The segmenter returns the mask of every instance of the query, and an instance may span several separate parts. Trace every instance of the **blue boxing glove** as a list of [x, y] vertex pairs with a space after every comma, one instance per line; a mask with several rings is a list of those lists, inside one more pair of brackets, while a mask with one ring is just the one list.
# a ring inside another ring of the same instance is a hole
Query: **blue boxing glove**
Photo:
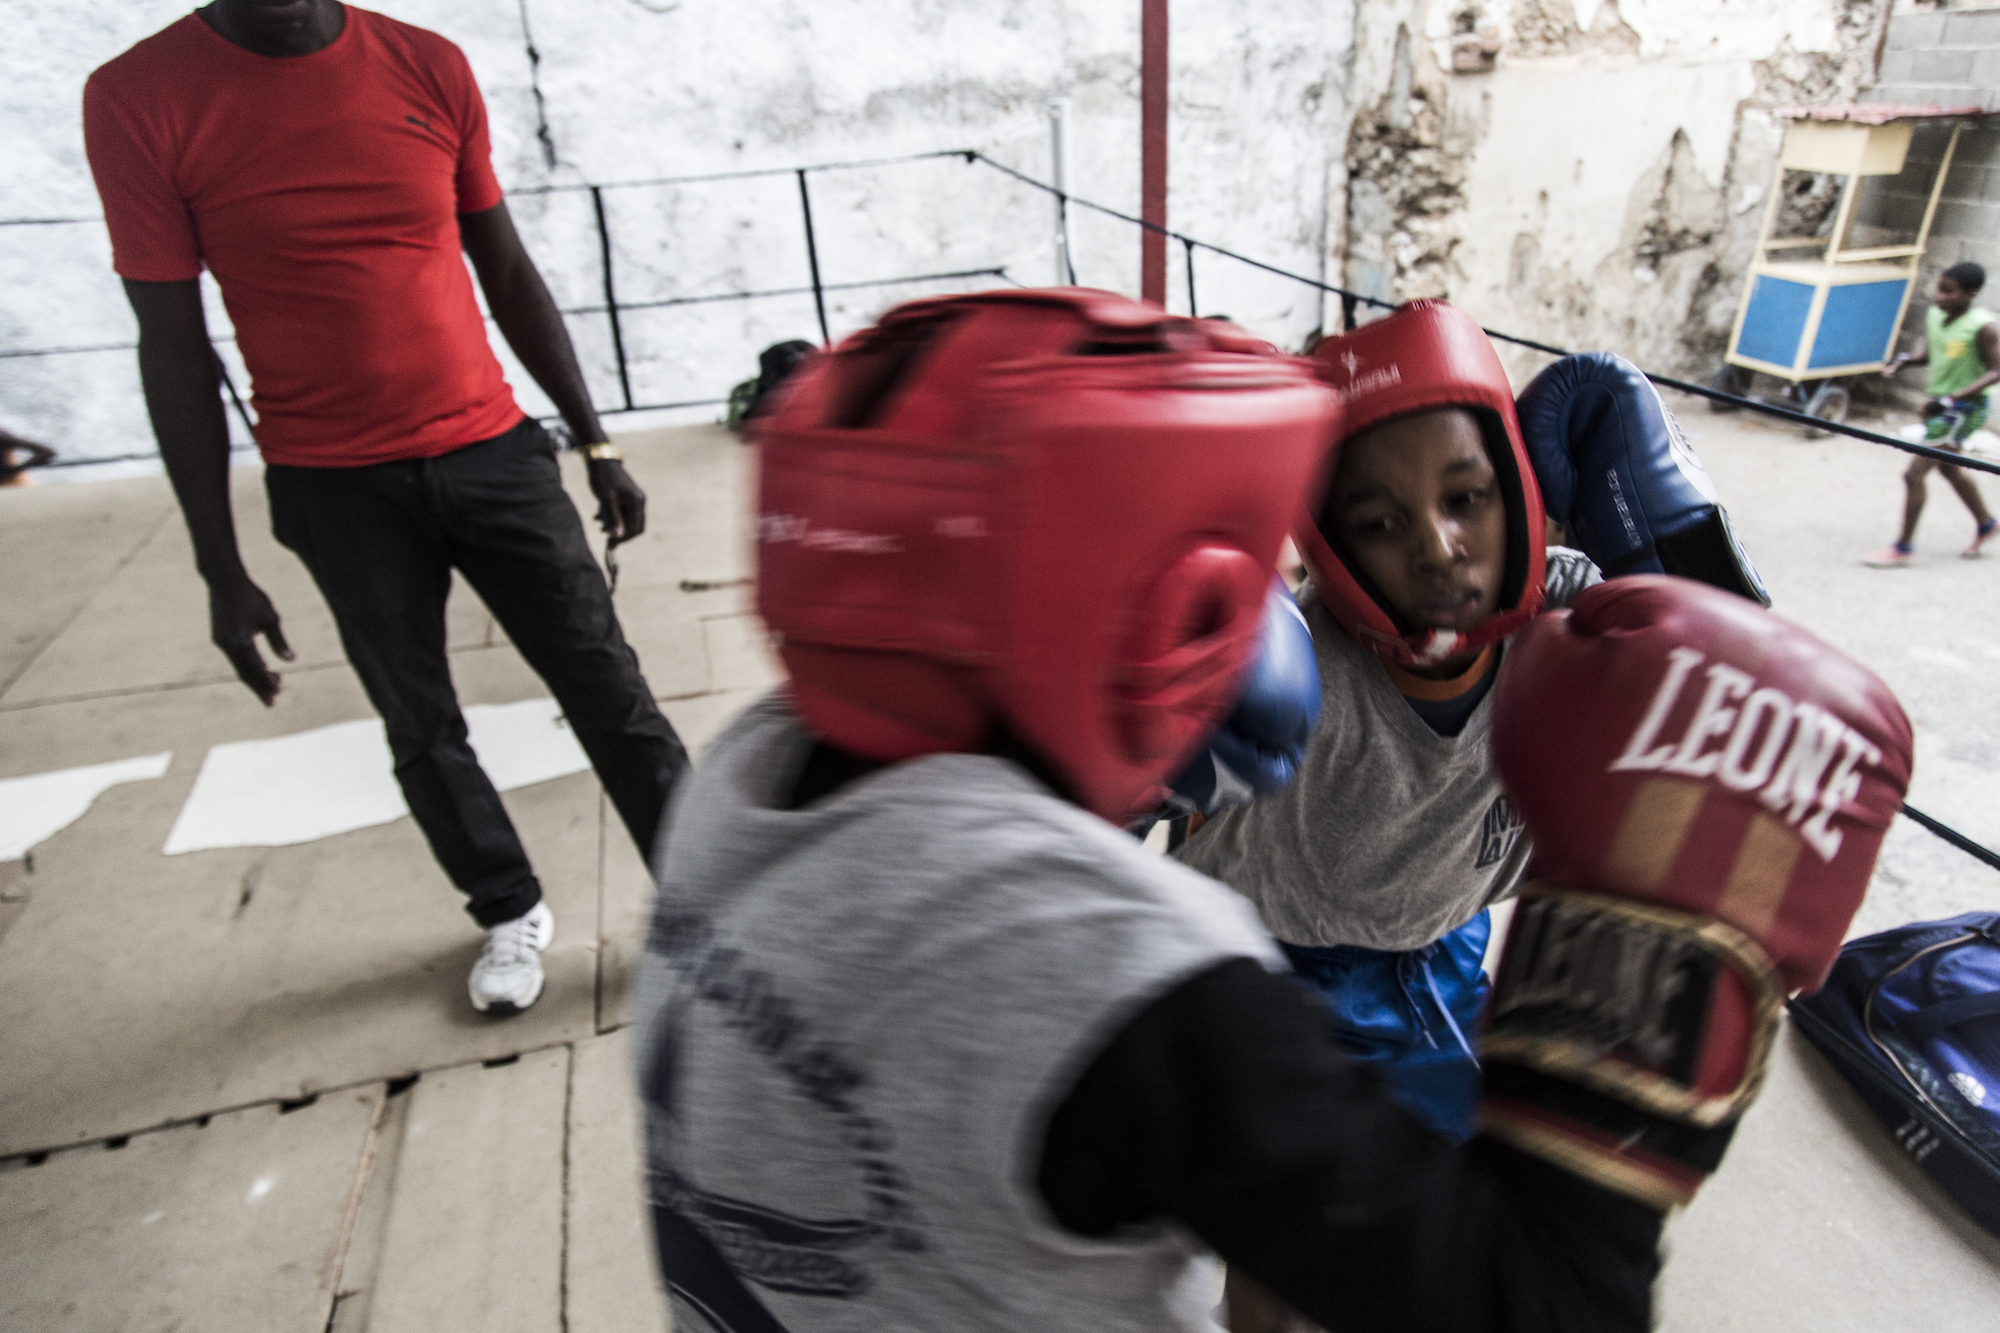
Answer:
[[1771, 600], [1754, 568], [1737, 541], [1712, 481], [1654, 387], [1635, 366], [1615, 354], [1601, 352], [1567, 356], [1541, 371], [1517, 399], [1517, 416], [1549, 517], [1565, 526], [1570, 540], [1609, 577], [1641, 573], [1663, 573], [1702, 581], [1769, 606]]
[[1196, 812], [1208, 815], [1288, 785], [1296, 775], [1321, 708], [1320, 682], [1313, 643], [1303, 615], [1281, 581], [1275, 580], [1266, 602], [1259, 654], [1235, 706], [1206, 748], [1171, 782], [1170, 807], [1179, 813]]

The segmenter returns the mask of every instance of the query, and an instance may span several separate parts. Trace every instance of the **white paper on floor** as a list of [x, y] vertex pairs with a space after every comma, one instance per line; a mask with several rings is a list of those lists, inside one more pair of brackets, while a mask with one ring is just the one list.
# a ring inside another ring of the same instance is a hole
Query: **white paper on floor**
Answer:
[[[406, 815], [407, 808], [393, 774], [382, 722], [371, 718], [278, 738], [212, 747], [163, 849], [167, 855], [235, 846], [290, 846], [389, 822]], [[464, 707], [472, 747], [497, 789], [508, 790], [584, 771], [590, 764], [552, 698], [510, 704]]]
[[171, 751], [155, 755], [4, 780], [0, 780], [0, 861], [20, 859], [35, 846], [82, 816], [101, 793], [114, 785], [158, 778], [165, 774], [171, 760]]

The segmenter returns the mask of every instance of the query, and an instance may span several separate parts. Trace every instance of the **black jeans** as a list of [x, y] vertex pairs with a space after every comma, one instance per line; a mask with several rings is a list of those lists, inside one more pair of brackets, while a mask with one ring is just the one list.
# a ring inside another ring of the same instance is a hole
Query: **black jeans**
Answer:
[[305, 562], [333, 613], [347, 655], [384, 722], [397, 780], [433, 851], [482, 927], [518, 918], [538, 902], [542, 892], [509, 817], [470, 747], [446, 657], [444, 611], [453, 567], [465, 576], [523, 656], [548, 685], [643, 856], [650, 860], [670, 790], [689, 764], [683, 744], [657, 706], [622, 631], [578, 514], [561, 484], [553, 441], [528, 418], [505, 434], [435, 458], [344, 468], [268, 467], [266, 477], [274, 535]]

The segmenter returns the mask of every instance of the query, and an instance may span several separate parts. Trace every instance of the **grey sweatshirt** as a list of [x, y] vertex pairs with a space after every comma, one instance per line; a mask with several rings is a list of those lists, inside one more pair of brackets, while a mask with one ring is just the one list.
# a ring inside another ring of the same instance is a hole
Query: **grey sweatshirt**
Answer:
[[1053, 795], [1016, 766], [997, 758], [952, 754], [904, 762], [857, 779], [796, 811], [784, 806], [811, 744], [780, 691], [754, 706], [726, 732], [678, 794], [640, 984], [636, 1054], [646, 1119], [648, 1181], [678, 1328], [769, 1328], [743, 1309], [746, 1297], [793, 1331], [1101, 1329], [1108, 1333], [1211, 1329], [1190, 1266], [1202, 1246], [1179, 1224], [1156, 1224], [1100, 1242], [1057, 1225], [1034, 1183], [1049, 1118], [1089, 1062], [1146, 1004], [1229, 957], [1283, 965], [1242, 899]]
[[[1316, 946], [1349, 944], [1399, 952], [1433, 942], [1518, 887], [1529, 852], [1519, 821], [1490, 764], [1489, 741], [1493, 691], [1488, 691], [1456, 737], [1439, 736], [1417, 715], [1376, 657], [1352, 641], [1308, 585], [1299, 598], [1314, 640], [1322, 691], [1322, 715], [1295, 781], [1287, 788], [1216, 816], [1177, 853], [1186, 864], [1233, 887], [1256, 905], [1271, 934], [1289, 943]], [[1545, 584], [1549, 608], [1564, 607], [1602, 576], [1580, 551], [1549, 548]]]

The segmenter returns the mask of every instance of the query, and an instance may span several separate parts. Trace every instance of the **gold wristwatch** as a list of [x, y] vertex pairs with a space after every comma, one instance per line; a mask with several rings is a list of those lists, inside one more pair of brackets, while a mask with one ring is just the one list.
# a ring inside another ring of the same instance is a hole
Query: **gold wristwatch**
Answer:
[[622, 451], [613, 443], [606, 441], [583, 446], [582, 452], [587, 461], [623, 461]]

